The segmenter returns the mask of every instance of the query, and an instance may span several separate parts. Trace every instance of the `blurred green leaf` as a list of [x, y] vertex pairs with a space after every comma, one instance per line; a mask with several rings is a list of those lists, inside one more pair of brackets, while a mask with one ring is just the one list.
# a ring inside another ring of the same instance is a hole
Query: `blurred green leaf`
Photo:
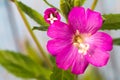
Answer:
[[48, 29], [48, 26], [38, 26], [40, 27], [35, 26], [31, 29], [34, 30], [45, 31], [49, 30]]
[[58, 68], [57, 67], [56, 65], [53, 70], [53, 73], [51, 75], [50, 80], [74, 80], [74, 76], [69, 70], [65, 71], [62, 70]]
[[102, 16], [106, 19], [102, 27], [102, 30], [115, 30], [120, 29], [120, 14], [107, 14], [109, 15], [104, 15]]
[[18, 2], [19, 7], [21, 8], [23, 12], [24, 12], [35, 21], [38, 23], [38, 24], [47, 26], [48, 25], [44, 19], [42, 15], [33, 9], [29, 7], [23, 3], [22, 2]]
[[66, 0], [60, 0], [60, 8], [61, 10], [63, 15], [66, 19], [66, 21], [70, 10], [70, 5], [68, 1]]
[[93, 68], [92, 66], [89, 66], [88, 70], [86, 72], [83, 76], [83, 78], [82, 76], [80, 80], [106, 80], [104, 78], [100, 73], [97, 68]]
[[74, 0], [74, 6], [82, 6], [85, 2], [87, 0]]
[[38, 78], [43, 77], [47, 80], [49, 80], [49, 77], [51, 73], [51, 71], [50, 71], [47, 69], [46, 69], [39, 64], [38, 64], [28, 57], [22, 54], [10, 51], [6, 51], [2, 50], [0, 52], [0, 64], [7, 70], [11, 73], [18, 77], [27, 78]]
[[38, 64], [42, 64], [42, 58], [41, 60], [40, 55], [37, 54], [39, 54], [35, 48], [30, 44], [29, 40], [26, 39], [25, 42], [25, 48], [27, 55], [28, 56], [34, 61], [38, 63]]
[[113, 39], [114, 45], [120, 45], [120, 38], [115, 38], [117, 39]]

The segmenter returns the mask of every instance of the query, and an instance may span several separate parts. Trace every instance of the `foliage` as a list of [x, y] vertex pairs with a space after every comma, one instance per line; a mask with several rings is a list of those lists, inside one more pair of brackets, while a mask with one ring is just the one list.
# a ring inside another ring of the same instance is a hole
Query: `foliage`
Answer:
[[105, 16], [105, 21], [102, 27], [102, 30], [115, 30], [120, 29], [120, 14], [110, 14], [106, 15], [103, 15], [104, 18]]
[[49, 26], [38, 26], [40, 27], [35, 26], [31, 29], [34, 30], [38, 30], [43, 31], [47, 31], [48, 27]]
[[66, 21], [71, 7], [70, 6], [70, 5], [67, 0], [60, 0], [60, 9], [63, 15], [66, 19]]
[[120, 38], [117, 38], [113, 40], [114, 44], [116, 45], [120, 45]]
[[35, 79], [43, 77], [47, 80], [49, 79], [49, 75], [51, 74], [51, 71], [47, 70], [49, 69], [46, 69], [39, 64], [38, 64], [28, 57], [20, 53], [15, 52], [11, 51], [7, 51], [1, 50], [0, 53], [0, 64], [6, 69], [13, 74], [18, 77], [25, 78], [37, 78]]
[[45, 26], [47, 26], [48, 25], [44, 19], [42, 15], [33, 9], [22, 3], [23, 2], [18, 2], [20, 8], [30, 17], [39, 24]]
[[74, 6], [82, 6], [85, 2], [87, 0], [74, 0]]
[[50, 80], [74, 80], [74, 76], [69, 70], [65, 71], [60, 69], [55, 65], [53, 71], [53, 72], [50, 77]]

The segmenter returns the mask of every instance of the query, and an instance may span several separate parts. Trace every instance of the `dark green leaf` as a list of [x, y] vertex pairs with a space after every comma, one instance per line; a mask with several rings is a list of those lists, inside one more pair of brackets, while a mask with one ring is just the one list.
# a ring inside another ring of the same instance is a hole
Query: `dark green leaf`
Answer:
[[103, 15], [103, 18], [104, 16], [106, 20], [105, 21], [102, 27], [102, 30], [115, 30], [120, 29], [120, 14], [110, 14], [108, 15]]
[[44, 68], [39, 64], [38, 64], [28, 57], [22, 54], [10, 51], [0, 51], [0, 64], [7, 70], [11, 73], [18, 77], [27, 78], [35, 78], [44, 77], [48, 80], [49, 78], [49, 76], [51, 72], [48, 70]]
[[46, 31], [48, 30], [48, 26], [42, 26], [38, 27], [34, 26], [32, 30], [35, 30]]
[[23, 11], [30, 17], [39, 24], [42, 25], [48, 26], [46, 25], [48, 25], [44, 19], [42, 15], [33, 9], [29, 7], [21, 2], [18, 2], [19, 7], [23, 10], [21, 11]]
[[120, 38], [115, 38], [117, 39], [113, 39], [114, 44], [116, 45], [120, 45]]
[[82, 6], [85, 2], [87, 0], [74, 0], [74, 6]]
[[74, 75], [68, 70], [69, 71], [64, 71], [60, 69], [55, 66], [53, 70], [53, 73], [51, 75], [50, 80], [74, 80]]

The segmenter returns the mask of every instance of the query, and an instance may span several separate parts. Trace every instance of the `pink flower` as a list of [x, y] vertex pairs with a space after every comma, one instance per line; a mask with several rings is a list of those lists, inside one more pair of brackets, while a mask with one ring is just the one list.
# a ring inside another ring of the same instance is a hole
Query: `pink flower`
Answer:
[[49, 8], [45, 10], [44, 14], [44, 18], [46, 21], [47, 22], [50, 24], [52, 24], [57, 21], [60, 21], [60, 17], [61, 18], [59, 14], [55, 8]]
[[85, 9], [82, 7], [74, 7], [70, 12], [68, 16], [68, 24], [66, 24], [62, 22], [56, 22], [50, 26], [47, 32], [48, 36], [49, 36], [53, 39], [51, 40], [49, 40], [47, 44], [47, 48], [51, 55], [55, 56], [56, 58], [56, 62], [58, 67], [63, 69], [66, 70], [70, 68], [73, 74], [80, 74], [84, 73], [84, 72], [87, 67], [89, 63], [95, 66], [100, 67], [106, 65], [110, 56], [109, 51], [112, 50], [113, 44], [111, 36], [103, 32], [96, 32], [101, 28], [102, 24], [102, 20], [103, 21], [100, 13], [93, 11], [89, 9], [85, 12]]

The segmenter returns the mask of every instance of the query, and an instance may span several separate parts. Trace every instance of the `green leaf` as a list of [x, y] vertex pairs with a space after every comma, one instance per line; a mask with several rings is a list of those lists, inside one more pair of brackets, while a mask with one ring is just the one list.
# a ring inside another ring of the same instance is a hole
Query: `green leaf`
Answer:
[[114, 45], [120, 45], [120, 38], [115, 38], [117, 39], [113, 39]]
[[104, 15], [102, 16], [106, 18], [106, 19], [102, 27], [102, 30], [115, 30], [120, 29], [120, 14], [107, 14], [109, 15]]
[[48, 25], [44, 19], [42, 15], [33, 9], [29, 7], [21, 2], [18, 2], [19, 7], [21, 8], [23, 12], [24, 12], [35, 21], [38, 23], [38, 24], [47, 26]]
[[48, 26], [43, 26], [37, 27], [35, 26], [31, 29], [34, 30], [45, 31], [49, 30], [48, 29]]
[[60, 0], [60, 8], [62, 12], [62, 13], [66, 20], [67, 20], [70, 9], [70, 5], [67, 0]]
[[0, 51], [0, 64], [7, 70], [11, 73], [18, 77], [27, 78], [36, 78], [43, 77], [47, 79], [45, 80], [49, 80], [49, 75], [52, 73], [47, 69], [43, 68], [40, 64], [38, 64], [28, 57], [22, 54], [10, 51], [2, 51], [4, 50]]
[[56, 65], [53, 70], [53, 73], [51, 75], [50, 80], [74, 80], [74, 76], [69, 70], [65, 71], [62, 70], [58, 68], [57, 67]]
[[74, 0], [74, 6], [82, 6], [85, 2], [87, 0]]
[[39, 64], [42, 64], [42, 60], [38, 54], [39, 54], [35, 48], [31, 45], [28, 39], [26, 39], [25, 42], [24, 46], [25, 44], [25, 50], [27, 54], [25, 54], [31, 58], [31, 59]]

